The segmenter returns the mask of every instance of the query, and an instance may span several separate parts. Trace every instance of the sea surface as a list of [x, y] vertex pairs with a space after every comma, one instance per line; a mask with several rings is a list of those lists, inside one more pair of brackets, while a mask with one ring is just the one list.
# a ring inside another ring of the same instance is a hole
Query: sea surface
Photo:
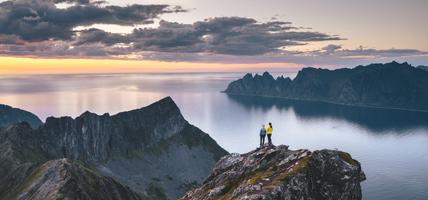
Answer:
[[[223, 147], [230, 152], [243, 153], [258, 147], [258, 133], [262, 124], [272, 122], [274, 129], [273, 144], [287, 144], [293, 149], [307, 148], [313, 150], [327, 148], [347, 151], [356, 159], [360, 161], [367, 177], [366, 181], [362, 183], [364, 200], [428, 200], [428, 113], [342, 106], [322, 103], [289, 101], [280, 99], [231, 96], [219, 92], [225, 89], [229, 82], [243, 76], [243, 73], [183, 73], [181, 74], [116, 74], [64, 75], [34, 75], [0, 76], [0, 103], [28, 110], [36, 114], [43, 120], [50, 116], [78, 116], [86, 110], [100, 114], [108, 112], [112, 114], [142, 107], [170, 95], [178, 105], [187, 120], [209, 134]], [[284, 72], [283, 75], [294, 77], [296, 72]]]

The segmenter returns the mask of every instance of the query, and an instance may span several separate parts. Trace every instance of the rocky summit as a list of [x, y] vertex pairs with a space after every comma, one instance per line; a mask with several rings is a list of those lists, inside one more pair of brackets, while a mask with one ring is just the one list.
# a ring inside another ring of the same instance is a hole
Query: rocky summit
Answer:
[[[13, 199], [17, 197], [21, 199], [62, 199], [57, 196], [67, 196], [67, 192], [79, 194], [76, 190], [80, 191], [83, 195], [72, 199], [98, 199], [92, 197], [101, 197], [113, 195], [110, 199], [177, 199], [188, 191], [201, 183], [209, 174], [215, 164], [220, 158], [228, 153], [222, 148], [208, 135], [186, 121], [177, 106], [171, 98], [167, 97], [146, 107], [112, 115], [106, 114], [102, 115], [86, 112], [77, 118], [65, 117], [56, 118], [52, 117], [48, 118], [44, 124], [35, 129], [25, 122], [12, 125], [6, 128], [0, 129], [0, 199]], [[86, 188], [74, 188], [78, 186]], [[53, 196], [49, 194], [59, 194]]]
[[264, 200], [273, 200], [282, 199], [289, 200], [298, 199], [317, 200], [336, 199], [357, 200], [362, 199], [362, 195], [360, 183], [365, 180], [365, 175], [362, 170], [359, 162], [355, 160], [347, 153], [334, 150], [322, 150], [318, 151], [298, 150], [289, 150], [287, 146], [282, 145], [280, 146], [267, 146], [250, 152], [245, 154], [231, 154], [223, 157], [216, 165], [211, 174], [204, 182], [202, 186], [187, 193], [181, 200], [221, 199]]
[[247, 74], [241, 79], [231, 82], [224, 92], [233, 95], [243, 95], [273, 97], [285, 98], [294, 100], [315, 101], [355, 106], [388, 108], [424, 111], [428, 111], [428, 90], [425, 89], [428, 84], [428, 71], [423, 70], [422, 67], [414, 67], [407, 63], [402, 63], [392, 62], [383, 64], [373, 64], [365, 66], [358, 66], [354, 68], [345, 68], [333, 70], [317, 68], [304, 68], [298, 72], [297, 76], [293, 79], [281, 77], [275, 78], [267, 72], [262, 75], [257, 75]]

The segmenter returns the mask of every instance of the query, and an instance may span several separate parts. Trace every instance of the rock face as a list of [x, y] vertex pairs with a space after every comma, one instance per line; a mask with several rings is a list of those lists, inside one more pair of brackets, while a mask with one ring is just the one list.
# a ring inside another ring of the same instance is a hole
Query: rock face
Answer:
[[42, 121], [35, 115], [27, 111], [16, 108], [11, 107], [6, 105], [0, 104], [0, 127], [6, 127], [19, 122], [24, 122], [24, 121], [28, 123], [34, 128], [36, 128], [42, 124]]
[[[0, 175], [0, 200], [12, 190], [19, 194], [21, 185], [28, 182], [28, 178], [39, 166], [48, 161], [64, 158], [81, 161], [86, 166], [101, 176], [112, 177], [118, 183], [129, 187], [144, 197], [155, 199], [175, 199], [202, 182], [217, 161], [228, 153], [205, 133], [187, 122], [181, 114], [176, 104], [169, 97], [143, 108], [121, 113], [111, 116], [107, 114], [100, 116], [92, 113], [86, 112], [75, 119], [69, 117], [53, 118], [48, 118], [45, 124], [34, 130], [26, 123], [17, 124], [6, 129], [0, 131]], [[111, 184], [119, 187], [116, 182]]]
[[279, 77], [275, 80], [267, 71], [262, 75], [255, 75], [247, 74], [243, 78], [229, 84], [224, 93], [236, 95], [269, 96], [299, 100], [318, 101], [341, 104], [359, 106], [365, 106], [391, 108], [428, 111], [428, 91], [425, 86], [428, 85], [428, 71], [422, 70], [405, 63], [400, 64], [395, 62], [384, 64], [373, 64], [366, 66], [359, 66], [352, 69], [345, 68], [334, 70], [310, 68], [303, 68], [292, 81], [290, 78]]
[[242, 199], [251, 200], [304, 199], [338, 199], [357, 200], [362, 199], [360, 183], [365, 180], [365, 176], [358, 161], [352, 159], [350, 155], [342, 151], [324, 150], [311, 152], [307, 150], [288, 150], [287, 146], [279, 146], [277, 147], [264, 147], [245, 154], [231, 154], [222, 158], [216, 165], [211, 174], [204, 182], [202, 186], [189, 192], [180, 199], [185, 200], [214, 199]]
[[32, 174], [25, 180], [25, 184], [20, 187], [19, 196], [11, 197], [12, 198], [33, 200], [56, 199], [84, 199], [88, 200], [93, 199], [118, 200], [139, 200], [144, 198], [127, 187], [120, 184], [111, 178], [100, 175], [88, 168], [77, 162], [66, 159], [50, 160], [34, 170]]

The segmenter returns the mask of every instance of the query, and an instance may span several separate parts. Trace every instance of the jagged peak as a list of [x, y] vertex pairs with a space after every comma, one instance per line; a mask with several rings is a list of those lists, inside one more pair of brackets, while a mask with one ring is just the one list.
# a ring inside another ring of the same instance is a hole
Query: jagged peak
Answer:
[[248, 74], [244, 75], [243, 79], [252, 79], [253, 77], [252, 73], [246, 73]]
[[117, 114], [112, 116], [112, 117], [116, 117], [120, 116], [124, 114], [129, 114], [143, 112], [148, 111], [154, 109], [160, 111], [171, 111], [177, 114], [181, 114], [180, 110], [176, 103], [174, 101], [170, 96], [168, 96], [164, 98], [151, 104], [141, 108], [123, 112], [121, 112]]
[[[169, 96], [166, 97], [147, 106], [132, 110], [126, 111], [121, 112], [114, 115], [110, 115], [109, 113], [104, 113], [103, 115], [99, 115], [95, 113], [88, 111], [83, 112], [82, 114], [75, 118], [76, 119], [80, 118], [93, 117], [112, 117], [127, 113], [129, 114], [135, 112], [140, 112], [145, 110], [149, 110], [155, 107], [166, 109], [176, 110], [176, 111], [180, 112], [178, 107], [171, 97]], [[68, 116], [56, 117], [51, 116], [46, 119], [46, 123], [44, 124], [50, 124], [59, 120], [74, 120], [72, 117]]]
[[270, 76], [272, 75], [268, 72], [266, 71], [261, 75], [264, 76]]
[[83, 112], [79, 117], [76, 118], [80, 118], [95, 117], [99, 117], [99, 115], [95, 113], [88, 111]]

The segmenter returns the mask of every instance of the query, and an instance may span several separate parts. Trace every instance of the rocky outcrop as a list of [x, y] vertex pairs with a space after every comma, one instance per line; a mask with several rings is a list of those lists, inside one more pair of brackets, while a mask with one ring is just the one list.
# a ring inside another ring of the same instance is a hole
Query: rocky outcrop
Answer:
[[187, 193], [181, 200], [220, 199], [270, 200], [285, 199], [339, 199], [356, 200], [362, 198], [360, 182], [365, 181], [365, 176], [358, 161], [354, 160], [349, 154], [344, 152], [331, 150], [324, 150], [311, 152], [307, 150], [288, 150], [288, 146], [267, 146], [242, 155], [238, 154], [231, 154], [222, 158], [216, 165], [211, 174], [204, 182], [202, 186]]
[[[27, 200], [64, 199], [74, 199], [89, 200], [94, 199], [117, 200], [139, 200], [144, 198], [127, 187], [120, 184], [112, 178], [103, 176], [86, 167], [81, 162], [64, 159], [59, 159], [48, 161], [34, 170], [32, 174], [25, 180], [23, 185], [20, 186], [18, 191], [12, 192], [8, 198], [14, 199]], [[13, 196], [15, 194], [18, 196]]]
[[11, 107], [7, 105], [0, 104], [0, 127], [5, 127], [21, 122], [26, 122], [30, 124], [33, 128], [36, 128], [42, 124], [42, 121], [35, 115], [34, 114], [27, 111], [16, 108]]
[[167, 97], [153, 104], [143, 108], [113, 115], [105, 114], [100, 116], [93, 113], [87, 112], [74, 119], [70, 117], [48, 118], [45, 124], [36, 129], [32, 129], [27, 123], [20, 123], [0, 131], [0, 160], [0, 180], [0, 200], [11, 190], [15, 190], [27, 182], [27, 178], [42, 164], [50, 160], [55, 160], [64, 158], [80, 161], [90, 166], [91, 170], [104, 176], [109, 177], [143, 196], [154, 199], [176, 199], [192, 188], [201, 183], [218, 160], [228, 153], [212, 139], [208, 135], [186, 121], [171, 98]]
[[373, 64], [366, 66], [359, 66], [352, 69], [345, 68], [334, 70], [310, 68], [305, 68], [301, 70], [293, 80], [281, 77], [274, 79], [270, 74], [266, 72], [262, 75], [255, 75], [247, 74], [243, 78], [229, 84], [225, 92], [232, 95], [241, 95], [262, 96], [279, 97], [297, 100], [316, 101], [349, 105], [403, 109], [428, 111], [428, 92], [425, 86], [428, 85], [428, 72], [414, 67], [406, 63], [399, 64], [395, 62], [384, 64]]

